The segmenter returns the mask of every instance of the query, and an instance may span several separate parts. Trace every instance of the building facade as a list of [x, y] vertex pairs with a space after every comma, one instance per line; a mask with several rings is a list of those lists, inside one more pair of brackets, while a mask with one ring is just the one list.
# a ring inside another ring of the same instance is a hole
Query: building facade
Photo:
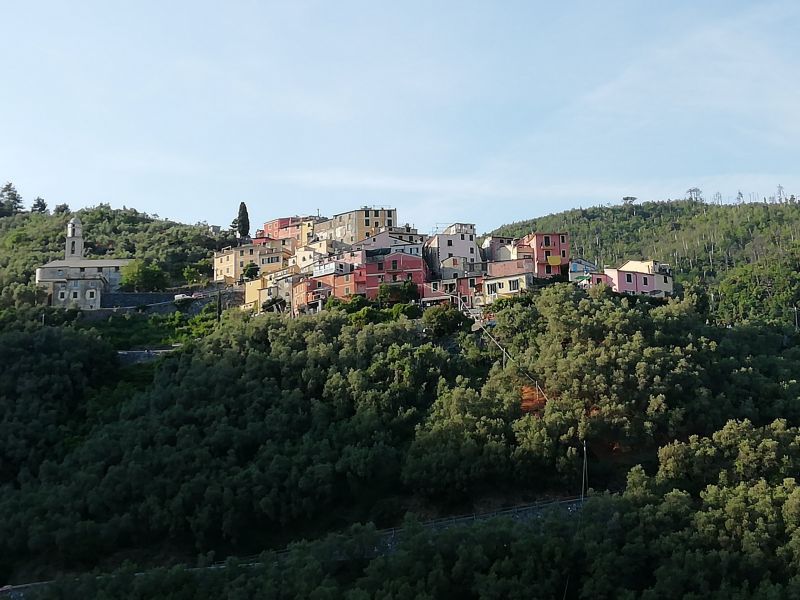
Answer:
[[480, 250], [476, 240], [475, 224], [457, 223], [446, 228], [443, 232], [432, 235], [425, 243], [422, 251], [434, 279], [451, 278], [455, 275], [467, 275], [473, 273], [482, 273], [485, 269]]
[[337, 240], [348, 244], [352, 244], [378, 233], [384, 228], [391, 228], [397, 226], [397, 214], [395, 209], [380, 207], [364, 207], [360, 209], [334, 215], [329, 220], [319, 223], [316, 227], [316, 237], [321, 240], [326, 239]]
[[100, 308], [103, 293], [119, 292], [122, 276], [121, 269], [130, 263], [131, 259], [88, 259], [84, 257], [84, 241], [81, 220], [76, 217], [70, 220], [67, 226], [65, 245], [65, 259], [48, 262], [36, 270], [36, 283], [46, 291], [48, 305], [66, 308], [73, 307], [88, 310]]

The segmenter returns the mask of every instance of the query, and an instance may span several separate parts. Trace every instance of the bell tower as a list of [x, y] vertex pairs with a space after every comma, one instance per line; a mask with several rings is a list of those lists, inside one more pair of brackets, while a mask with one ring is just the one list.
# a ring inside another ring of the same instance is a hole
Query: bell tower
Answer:
[[78, 258], [79, 259], [83, 258], [84, 248], [84, 242], [82, 234], [82, 225], [79, 218], [73, 217], [67, 225], [67, 229], [65, 255], [66, 260]]

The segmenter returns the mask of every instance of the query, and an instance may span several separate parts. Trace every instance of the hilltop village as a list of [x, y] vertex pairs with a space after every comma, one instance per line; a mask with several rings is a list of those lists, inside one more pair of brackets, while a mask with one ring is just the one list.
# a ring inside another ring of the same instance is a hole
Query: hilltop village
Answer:
[[655, 261], [628, 261], [619, 267], [601, 269], [582, 258], [572, 256], [568, 231], [532, 232], [520, 238], [488, 236], [480, 238], [473, 223], [455, 223], [431, 235], [425, 235], [409, 224], [400, 224], [396, 208], [363, 207], [329, 217], [301, 216], [277, 218], [263, 224], [254, 237], [215, 253], [213, 281], [230, 284], [245, 283], [245, 307], [258, 311], [267, 306], [294, 315], [321, 310], [329, 298], [347, 299], [354, 296], [362, 296], [370, 300], [419, 301], [423, 307], [450, 301], [465, 312], [476, 315], [498, 298], [519, 294], [553, 278], [572, 281], [583, 288], [605, 283], [615, 291], [663, 297], [673, 293], [673, 277], [669, 266]]
[[[321, 311], [331, 297], [344, 301], [357, 296], [381, 303], [414, 302], [423, 307], [449, 302], [475, 319], [498, 298], [517, 295], [554, 280], [569, 281], [583, 288], [604, 284], [616, 292], [663, 297], [673, 294], [673, 275], [669, 265], [653, 261], [628, 260], [618, 267], [600, 267], [572, 254], [569, 231], [535, 231], [521, 237], [479, 236], [473, 223], [454, 223], [428, 236], [407, 223], [401, 225], [395, 208], [370, 206], [326, 217], [318, 216], [295, 216], [272, 219], [256, 230], [254, 237], [240, 236], [235, 244], [214, 252], [211, 280], [219, 287], [240, 288], [242, 308], [259, 312], [266, 310], [294, 315]], [[35, 283], [46, 291], [46, 304], [87, 310], [168, 301], [172, 296], [139, 294], [135, 299], [120, 292], [123, 269], [133, 260], [86, 258], [83, 225], [76, 216], [67, 224], [64, 257], [37, 268]]]

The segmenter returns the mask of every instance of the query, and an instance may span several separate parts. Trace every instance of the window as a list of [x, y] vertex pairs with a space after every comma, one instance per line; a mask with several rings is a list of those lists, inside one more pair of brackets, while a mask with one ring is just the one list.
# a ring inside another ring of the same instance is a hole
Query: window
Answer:
[[392, 227], [393, 226], [393, 222], [392, 219], [387, 219], [387, 225], [388, 227]]
[[102, 268], [100, 267], [97, 268], [97, 273], [102, 273]]
[[381, 273], [378, 277], [378, 281], [381, 283], [384, 282], [384, 275], [382, 274]]
[[509, 280], [509, 290], [512, 291], [519, 291], [520, 288], [519, 279]]
[[396, 260], [392, 260], [392, 270], [397, 270], [398, 266], [398, 261]]
[[240, 267], [244, 267], [244, 261], [240, 261], [239, 264]]
[[244, 250], [240, 250], [239, 253], [240, 256], [244, 256]]
[[398, 280], [398, 276], [397, 274], [393, 274], [392, 276], [392, 280], [393, 282], [397, 282]]
[[409, 281], [413, 280], [412, 273], [407, 273], [406, 275], [406, 279]]
[[431, 287], [433, 292], [434, 291], [438, 291], [439, 289], [439, 282], [432, 282]]
[[498, 289], [503, 289], [504, 287], [504, 282], [498, 282], [497, 285]]
[[560, 242], [561, 244], [565, 244], [566, 242], [566, 237], [565, 235], [561, 235], [560, 238]]
[[543, 245], [546, 246], [546, 247], [551, 245], [551, 239], [549, 235], [545, 235], [547, 236], [544, 236], [544, 240]]
[[490, 294], [496, 294], [497, 292], [497, 284], [489, 284], [487, 287], [487, 292]]
[[549, 258], [551, 255], [551, 251], [549, 250], [545, 250], [544, 254], [545, 258]]
[[349, 295], [350, 293], [350, 289], [349, 287], [345, 287], [345, 295]]
[[602, 279], [601, 278], [597, 278], [596, 283], [598, 284], [602, 283]]
[[318, 289], [322, 287], [322, 283], [319, 281], [317, 281], [316, 284], [316, 286]]
[[75, 241], [72, 241], [71, 244], [71, 254], [75, 254], [76, 250], [76, 246]]
[[73, 299], [77, 299], [79, 295], [80, 294], [76, 291], [73, 291], [72, 293], [72, 297]]
[[[364, 210], [364, 215], [365, 217], [369, 217], [370, 215], [370, 211], [368, 210]], [[341, 220], [341, 217], [338, 218]]]
[[461, 240], [465, 240], [465, 236], [464, 234], [460, 234], [460, 238]]
[[382, 262], [378, 262], [377, 264], [377, 268], [380, 272], [381, 271], [384, 269], [384, 263]]
[[561, 256], [562, 258], [566, 258], [566, 250], [561, 250]]
[[470, 288], [474, 288], [476, 283], [476, 282], [475, 278], [471, 278], [468, 280], [468, 284]]
[[88, 293], [88, 298], [91, 299], [95, 299], [96, 293], [94, 290], [90, 290]]
[[474, 254], [474, 247], [470, 247], [469, 252], [471, 253], [469, 254]]
[[364, 223], [365, 227], [369, 227], [370, 225], [370, 221], [368, 218], [364, 220]]
[[374, 210], [376, 211], [373, 211], [373, 216], [375, 217], [379, 217], [380, 215], [379, 211], [378, 210]]
[[66, 292], [64, 291], [60, 291], [58, 295], [59, 300], [64, 300], [66, 297]]
[[469, 263], [474, 263], [474, 258], [472, 257], [470, 257], [469, 261], [471, 262]]
[[552, 268], [549, 264], [545, 266], [545, 273], [549, 275], [552, 274]]
[[474, 235], [472, 234], [469, 235], [469, 240], [472, 241], [474, 241]]
[[627, 273], [626, 276], [626, 282], [628, 283], [632, 283], [633, 280], [632, 275], [633, 274]]
[[249, 255], [251, 255], [251, 257], [254, 253], [254, 249], [250, 248], [252, 249], [249, 249]]
[[663, 282], [666, 284], [668, 284], [669, 283], [668, 278], [668, 276], [664, 276], [663, 278]]
[[646, 286], [648, 285], [648, 278], [647, 276], [643, 276], [643, 285]]
[[454, 257], [453, 256], [453, 254], [452, 253], [448, 253], [448, 258]]
[[452, 239], [448, 239], [447, 241], [447, 245], [448, 247], [452, 247], [453, 243]]
[[80, 273], [84, 273], [85, 272], [85, 268], [84, 267], [80, 267], [79, 270]]

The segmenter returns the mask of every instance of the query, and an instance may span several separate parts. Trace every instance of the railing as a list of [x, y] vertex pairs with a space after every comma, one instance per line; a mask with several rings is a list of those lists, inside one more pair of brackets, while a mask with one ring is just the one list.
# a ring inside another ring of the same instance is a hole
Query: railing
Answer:
[[[540, 517], [547, 509], [558, 508], [566, 510], [568, 514], [572, 514], [581, 508], [583, 503], [583, 497], [572, 497], [555, 500], [543, 501], [481, 513], [467, 514], [441, 518], [422, 523], [422, 528], [438, 531], [452, 527], [497, 518], [509, 518], [514, 520], [523, 521]], [[378, 530], [376, 542], [371, 548], [365, 549], [364, 558], [369, 558], [393, 552], [405, 533], [404, 527]], [[54, 583], [50, 580], [0, 588], [0, 598], [7, 598], [15, 600], [24, 600], [26, 592]], [[238, 566], [254, 567], [262, 565], [262, 554], [238, 557]], [[205, 567], [185, 568], [190, 572], [194, 571], [223, 569], [227, 567], [227, 561], [220, 561]], [[285, 561], [291, 552], [291, 547], [274, 552], [275, 561], [279, 564]], [[338, 560], [348, 560], [343, 555]], [[136, 573], [139, 577], [145, 573]], [[102, 575], [97, 578], [110, 576]]]

